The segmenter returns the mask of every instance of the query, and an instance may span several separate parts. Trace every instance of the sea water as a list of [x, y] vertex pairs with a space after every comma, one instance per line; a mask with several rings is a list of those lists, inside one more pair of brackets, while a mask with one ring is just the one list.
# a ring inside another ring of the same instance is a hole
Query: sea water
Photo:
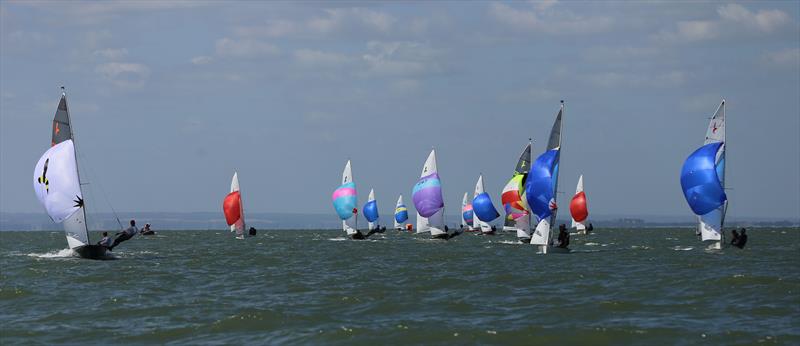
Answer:
[[516, 243], [513, 232], [486, 237], [468, 233], [449, 241], [431, 240], [429, 236], [389, 230], [366, 241], [345, 240], [341, 231], [262, 231], [254, 238], [237, 241], [229, 231], [163, 231], [154, 236], [137, 236], [116, 248], [114, 261], [93, 261], [73, 257], [62, 232], [0, 232], [0, 344], [275, 344], [592, 344], [677, 345], [800, 344], [800, 229], [750, 229], [746, 249], [707, 250], [690, 229], [597, 229], [589, 236], [572, 235], [570, 254], [536, 255], [534, 246]]

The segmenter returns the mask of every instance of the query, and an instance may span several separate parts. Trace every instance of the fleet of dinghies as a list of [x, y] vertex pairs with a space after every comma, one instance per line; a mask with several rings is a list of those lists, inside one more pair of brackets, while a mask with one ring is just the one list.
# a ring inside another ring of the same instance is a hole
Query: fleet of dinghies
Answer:
[[[504, 210], [503, 230], [515, 233], [520, 242], [533, 245], [539, 253], [570, 252], [562, 239], [566, 227], [561, 225], [557, 243], [553, 229], [556, 222], [559, 173], [562, 152], [564, 105], [562, 100], [545, 149], [535, 160], [531, 161], [532, 140], [524, 147], [511, 178], [502, 189], [501, 202]], [[41, 157], [35, 166], [33, 183], [35, 194], [52, 220], [63, 225], [69, 248], [82, 257], [96, 259], [108, 257], [106, 247], [91, 244], [86, 221], [86, 212], [78, 166], [73, 130], [67, 105], [66, 93], [62, 91], [52, 127], [51, 146]], [[724, 238], [722, 230], [728, 203], [725, 187], [725, 101], [723, 100], [712, 117], [703, 144], [686, 159], [681, 170], [680, 182], [686, 201], [698, 220], [697, 233], [701, 240], [711, 242], [709, 248], [720, 249]], [[445, 207], [441, 180], [436, 162], [436, 151], [432, 149], [424, 163], [418, 182], [412, 187], [412, 198], [416, 211], [416, 233], [430, 233], [430, 237], [436, 239], [449, 239], [464, 232], [474, 231], [487, 235], [494, 234], [496, 228], [490, 224], [500, 216], [484, 186], [484, 176], [479, 174], [472, 197], [465, 193], [462, 200], [460, 229], [451, 234], [445, 222]], [[363, 239], [376, 232], [382, 232], [375, 192], [372, 188], [363, 210], [369, 233], [365, 236], [358, 229], [358, 199], [350, 159], [343, 169], [341, 184], [332, 194], [333, 206], [342, 223], [342, 229], [351, 239]], [[239, 240], [245, 237], [245, 217], [238, 172], [234, 172], [231, 182], [230, 193], [225, 196], [222, 207], [226, 222]], [[593, 229], [588, 221], [589, 214], [583, 175], [579, 175], [575, 194], [570, 201], [571, 227], [583, 234]], [[396, 201], [392, 228], [398, 230], [412, 230], [406, 205], [401, 194]]]

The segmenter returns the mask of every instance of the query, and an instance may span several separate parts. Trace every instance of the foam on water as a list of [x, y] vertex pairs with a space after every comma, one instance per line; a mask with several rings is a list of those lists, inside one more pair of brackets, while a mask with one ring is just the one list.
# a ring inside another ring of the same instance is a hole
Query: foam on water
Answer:
[[66, 248], [68, 249], [57, 250], [59, 251], [53, 251], [45, 253], [31, 253], [25, 254], [30, 257], [43, 258], [64, 258], [75, 257], [77, 256], [72, 249]]
[[672, 248], [672, 249], [676, 251], [688, 251], [693, 250], [693, 247], [686, 247], [676, 246]]

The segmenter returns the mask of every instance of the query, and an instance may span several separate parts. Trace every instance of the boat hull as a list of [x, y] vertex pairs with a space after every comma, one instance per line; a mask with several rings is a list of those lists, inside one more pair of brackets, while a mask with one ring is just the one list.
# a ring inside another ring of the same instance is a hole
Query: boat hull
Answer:
[[71, 249], [82, 258], [88, 259], [99, 260], [103, 260], [114, 259], [110, 255], [106, 247], [98, 245], [84, 245]]

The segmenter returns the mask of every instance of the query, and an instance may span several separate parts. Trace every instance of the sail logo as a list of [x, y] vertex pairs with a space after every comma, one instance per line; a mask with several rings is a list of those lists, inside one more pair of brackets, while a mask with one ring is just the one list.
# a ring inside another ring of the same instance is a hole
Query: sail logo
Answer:
[[49, 162], [49, 158], [45, 161], [43, 169], [42, 176], [38, 177], [37, 180], [39, 184], [44, 184], [46, 192], [49, 193], [49, 181], [46, 176], [47, 171]]
[[549, 203], [549, 206], [550, 210], [557, 210], [558, 208], [557, 203], [556, 205], [555, 199], [551, 199]]

